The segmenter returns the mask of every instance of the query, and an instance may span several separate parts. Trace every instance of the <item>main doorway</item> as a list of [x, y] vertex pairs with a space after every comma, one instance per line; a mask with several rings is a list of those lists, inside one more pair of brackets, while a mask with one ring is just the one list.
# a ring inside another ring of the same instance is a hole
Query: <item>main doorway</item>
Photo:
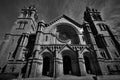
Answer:
[[50, 74], [50, 58], [48, 57], [44, 57], [43, 60], [43, 70], [42, 74], [46, 76], [49, 76]]
[[92, 74], [93, 73], [90, 61], [88, 57], [86, 56], [84, 56], [85, 64], [87, 73], [90, 74]]
[[63, 67], [64, 73], [65, 75], [70, 74], [72, 74], [72, 70], [71, 59], [69, 56], [63, 56]]

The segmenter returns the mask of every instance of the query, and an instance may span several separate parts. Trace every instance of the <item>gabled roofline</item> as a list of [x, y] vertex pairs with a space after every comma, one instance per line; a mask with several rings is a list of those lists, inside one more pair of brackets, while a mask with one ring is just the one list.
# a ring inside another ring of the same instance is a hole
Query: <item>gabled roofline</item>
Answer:
[[40, 54], [43, 53], [44, 53], [45, 50], [47, 50], [52, 53], [54, 53], [47, 47], [45, 47], [41, 52], [40, 50]]
[[49, 23], [48, 22], [47, 26], [51, 25], [62, 18], [64, 18], [71, 22], [72, 23], [79, 27], [83, 26], [74, 20], [70, 18], [64, 14], [63, 15], [58, 17], [59, 18], [56, 18]]
[[57, 52], [59, 53], [66, 47], [68, 47], [71, 51], [76, 52], [67, 44], [66, 44]]

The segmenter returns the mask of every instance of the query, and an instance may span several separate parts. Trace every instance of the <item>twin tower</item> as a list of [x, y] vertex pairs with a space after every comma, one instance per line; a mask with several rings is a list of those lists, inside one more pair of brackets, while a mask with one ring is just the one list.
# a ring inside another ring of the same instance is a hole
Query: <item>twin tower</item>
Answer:
[[20, 15], [17, 19], [10, 33], [7, 33], [0, 47], [0, 78], [3, 76], [7, 76], [7, 78], [40, 78], [44, 77], [57, 78], [69, 75], [72, 76], [76, 76], [79, 78], [83, 77], [81, 76], [95, 75], [99, 75], [97, 76], [104, 75], [116, 75], [120, 74], [120, 46], [117, 40], [117, 39], [112, 33], [109, 27], [106, 23], [101, 17], [100, 12], [95, 9], [91, 9], [87, 7], [86, 6], [86, 10], [84, 13], [84, 23], [82, 24], [77, 23], [77, 22], [65, 15], [63, 15], [54, 20], [49, 23], [45, 23], [44, 21], [36, 22], [38, 21], [38, 17], [36, 8], [34, 6], [30, 6], [30, 7], [22, 9]]

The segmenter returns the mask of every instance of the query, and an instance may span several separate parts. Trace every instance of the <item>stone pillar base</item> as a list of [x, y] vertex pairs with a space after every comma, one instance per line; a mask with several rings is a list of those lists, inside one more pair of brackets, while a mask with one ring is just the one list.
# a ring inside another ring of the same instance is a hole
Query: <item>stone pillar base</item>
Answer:
[[85, 63], [83, 59], [79, 59], [79, 64], [80, 68], [81, 76], [86, 76], [87, 74], [86, 70]]

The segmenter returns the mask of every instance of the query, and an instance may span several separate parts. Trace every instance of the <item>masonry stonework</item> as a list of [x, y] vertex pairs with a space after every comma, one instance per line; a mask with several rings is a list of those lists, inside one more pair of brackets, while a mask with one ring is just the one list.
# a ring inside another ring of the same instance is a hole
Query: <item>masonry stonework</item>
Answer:
[[[42, 20], [38, 22], [38, 17], [36, 8], [33, 6], [28, 7], [30, 8], [25, 8], [21, 10], [20, 16], [17, 19], [10, 33], [7, 33], [3, 42], [1, 45], [0, 58], [0, 78], [2, 79], [3, 75], [10, 79], [27, 78], [31, 78], [29, 79], [34, 80], [37, 78], [42, 80], [43, 78], [46, 79], [51, 79], [55, 78], [65, 79], [68, 78], [69, 80], [70, 78], [66, 76], [73, 76], [71, 79], [77, 79], [82, 80], [84, 76], [84, 80], [109, 80], [108, 77], [119, 75], [120, 73], [120, 49], [119, 51], [120, 46], [118, 42], [112, 33], [109, 27], [106, 23], [101, 17], [100, 12], [95, 9], [91, 9], [87, 7], [85, 12], [84, 13], [84, 23], [82, 24], [77, 23], [77, 22], [65, 15], [63, 15], [57, 18], [49, 23], [46, 23]], [[115, 80], [120, 79], [120, 77], [117, 76]], [[115, 79], [110, 78], [113, 80]], [[100, 77], [103, 76], [105, 77]]]

